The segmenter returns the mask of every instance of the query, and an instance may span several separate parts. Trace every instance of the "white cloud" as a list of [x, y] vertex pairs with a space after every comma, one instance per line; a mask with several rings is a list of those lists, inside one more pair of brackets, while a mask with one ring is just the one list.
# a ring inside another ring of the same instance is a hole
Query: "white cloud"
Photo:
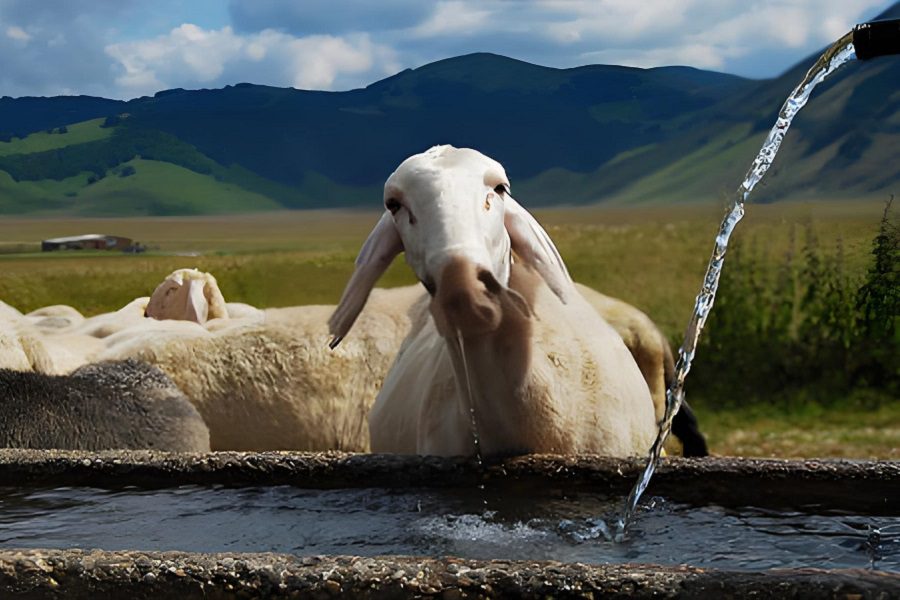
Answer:
[[28, 43], [32, 38], [32, 36], [19, 26], [9, 26], [6, 30], [6, 35], [11, 39], [16, 41]]
[[339, 37], [324, 35], [297, 37], [270, 29], [247, 35], [236, 34], [231, 27], [208, 31], [194, 24], [183, 24], [166, 34], [152, 39], [112, 44], [106, 47], [107, 54], [115, 60], [119, 71], [116, 82], [127, 94], [149, 94], [168, 87], [195, 87], [199, 85], [221, 85], [243, 81], [308, 89], [333, 89], [342, 76], [369, 74], [378, 77], [391, 73], [397, 66], [394, 54], [388, 47], [373, 43], [367, 34], [355, 34]]
[[[0, 0], [0, 54], [5, 58], [0, 74], [0, 95], [56, 95], [64, 90], [119, 98], [152, 93], [167, 87], [215, 87], [242, 82], [321, 89], [345, 89], [362, 86], [407, 67], [416, 67], [443, 58], [475, 52], [492, 52], [547, 66], [570, 67], [596, 62], [647, 67], [681, 64], [757, 77], [772, 77], [890, 5], [892, 0], [591, 0], [311, 0], [229, 0], [227, 11], [218, 0], [159, 0], [150, 4], [132, 0], [39, 0]], [[218, 21], [202, 7], [219, 6]]]
[[594, 1], [558, 0], [544, 0], [536, 3], [536, 7], [546, 13], [551, 20], [542, 34], [562, 44], [590, 41], [605, 43], [612, 40], [634, 39], [643, 36], [650, 36], [679, 29], [685, 25], [685, 13], [696, 4], [696, 0], [598, 0]]
[[727, 70], [734, 60], [752, 60], [775, 76], [778, 68], [765, 63], [765, 56], [795, 49], [797, 60], [845, 33], [871, 9], [884, 6], [884, 0], [859, 0], [849, 3], [844, 0], [761, 0], [751, 3], [740, 0], [641, 0], [539, 0], [534, 6], [545, 14], [547, 24], [542, 34], [547, 41], [561, 48], [568, 48], [585, 62], [604, 62], [645, 67], [681, 64], [702, 68]]
[[459, 0], [439, 2], [433, 14], [427, 19], [412, 29], [413, 36], [424, 38], [447, 35], [464, 35], [478, 33], [488, 24], [493, 11], [481, 9], [479, 4], [473, 5], [471, 3]]

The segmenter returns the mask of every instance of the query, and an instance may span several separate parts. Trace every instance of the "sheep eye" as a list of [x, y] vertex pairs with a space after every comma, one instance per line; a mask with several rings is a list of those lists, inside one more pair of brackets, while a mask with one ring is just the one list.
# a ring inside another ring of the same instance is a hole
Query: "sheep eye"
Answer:
[[494, 192], [501, 196], [505, 194], [509, 194], [509, 189], [507, 185], [508, 184], [505, 184], [501, 183], [494, 188]]
[[385, 208], [391, 212], [391, 214], [395, 214], [399, 211], [402, 206], [400, 202], [394, 198], [388, 198], [385, 202]]

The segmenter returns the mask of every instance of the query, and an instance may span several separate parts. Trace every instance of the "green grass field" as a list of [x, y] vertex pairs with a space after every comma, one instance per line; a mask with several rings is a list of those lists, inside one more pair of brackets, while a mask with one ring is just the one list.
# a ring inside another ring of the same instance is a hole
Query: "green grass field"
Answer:
[[[356, 252], [378, 216], [376, 212], [306, 211], [221, 216], [124, 219], [3, 219], [0, 223], [0, 299], [26, 312], [51, 304], [70, 304], [87, 315], [114, 310], [138, 296], [148, 295], [169, 272], [180, 267], [196, 267], [214, 273], [227, 299], [266, 307], [336, 302], [352, 268]], [[635, 304], [652, 316], [671, 339], [679, 340], [693, 305], [723, 210], [707, 205], [607, 207], [537, 211], [537, 216], [552, 235], [576, 280]], [[716, 453], [764, 456], [841, 456], [897, 458], [900, 445], [900, 402], [883, 403], [875, 410], [862, 409], [852, 401], [827, 408], [783, 407], [721, 408], [715, 398], [692, 397], [689, 377], [687, 390]], [[783, 260], [792, 236], [809, 225], [826, 251], [841, 242], [847, 270], [862, 275], [869, 264], [872, 238], [876, 234], [883, 205], [877, 202], [800, 202], [748, 207], [747, 215], [735, 233], [735, 241], [761, 251], [775, 268]], [[39, 241], [44, 238], [85, 233], [105, 233], [131, 237], [152, 248], [142, 256], [97, 252], [39, 253]], [[400, 257], [380, 283], [389, 286], [412, 283], [414, 279]]]
[[[200, 174], [180, 166], [165, 162], [135, 158], [115, 168], [99, 181], [89, 183], [90, 173], [85, 172], [62, 180], [14, 181], [5, 171], [0, 171], [0, 211], [19, 212], [27, 207], [32, 213], [52, 215], [61, 213], [75, 215], [113, 214], [123, 217], [151, 214], [216, 214], [245, 212], [250, 206], [256, 211], [266, 211], [279, 208], [278, 203], [266, 196], [245, 189], [232, 183], [217, 180], [212, 176]], [[133, 174], [122, 176], [126, 169], [133, 169]]]
[[54, 129], [54, 133], [40, 132], [33, 133], [24, 138], [14, 138], [8, 142], [0, 142], [0, 156], [6, 156], [16, 154], [26, 154], [61, 148], [70, 145], [79, 144], [107, 138], [112, 134], [114, 128], [106, 128], [100, 127], [105, 119], [99, 118], [67, 126], [67, 133], [57, 133], [58, 128]]

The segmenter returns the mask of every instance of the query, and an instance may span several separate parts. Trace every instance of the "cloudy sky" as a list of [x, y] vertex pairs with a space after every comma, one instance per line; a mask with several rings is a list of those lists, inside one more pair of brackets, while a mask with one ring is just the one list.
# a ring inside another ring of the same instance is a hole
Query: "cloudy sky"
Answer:
[[87, 94], [127, 99], [174, 87], [209, 88], [244, 82], [309, 89], [343, 90], [363, 86], [408, 67], [416, 67], [443, 58], [479, 51], [493, 52], [547, 66], [564, 67], [601, 63], [636, 66], [687, 65], [757, 78], [771, 77], [848, 31], [854, 24], [871, 18], [893, 4], [892, 0], [233, 0], [0, 0], [0, 96]]

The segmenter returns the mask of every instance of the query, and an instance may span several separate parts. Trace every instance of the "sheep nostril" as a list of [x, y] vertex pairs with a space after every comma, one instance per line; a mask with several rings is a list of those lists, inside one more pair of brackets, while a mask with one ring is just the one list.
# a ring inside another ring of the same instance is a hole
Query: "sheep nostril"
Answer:
[[489, 293], [496, 294], [503, 290], [501, 285], [489, 270], [485, 269], [479, 269], [477, 276], [478, 281], [482, 282]]
[[434, 297], [436, 293], [436, 286], [433, 280], [429, 277], [425, 279], [420, 281], [427, 291], [431, 297]]

